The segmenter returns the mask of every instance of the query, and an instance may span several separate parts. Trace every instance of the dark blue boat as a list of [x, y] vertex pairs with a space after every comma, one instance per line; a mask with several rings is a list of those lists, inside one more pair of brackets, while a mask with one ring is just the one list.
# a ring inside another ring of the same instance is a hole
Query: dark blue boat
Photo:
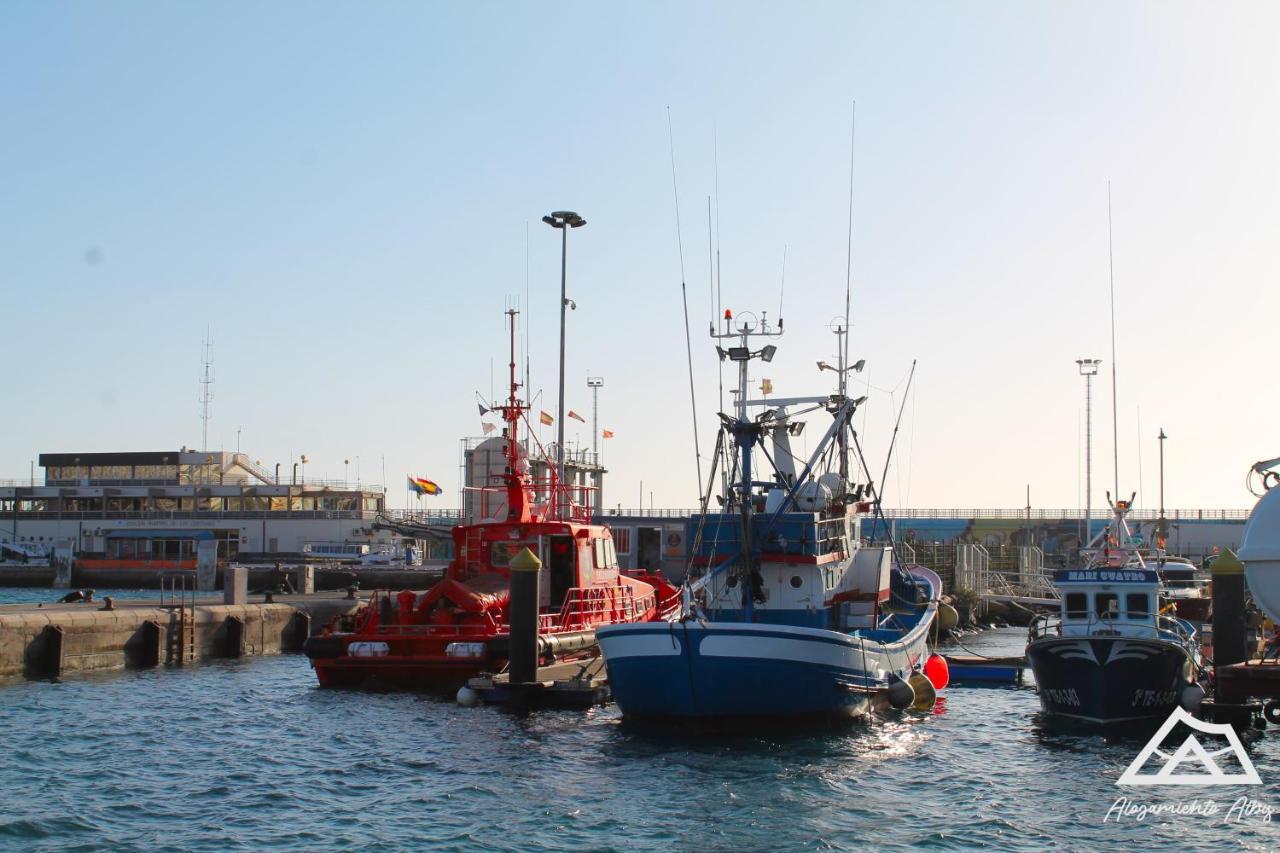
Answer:
[[1204, 694], [1197, 681], [1201, 669], [1198, 638], [1191, 623], [1159, 614], [1160, 579], [1135, 546], [1123, 518], [1129, 505], [1118, 500], [1115, 519], [1107, 533], [1104, 546], [1091, 554], [1085, 568], [1055, 572], [1054, 583], [1061, 594], [1060, 614], [1040, 617], [1032, 624], [1026, 654], [1036, 680], [1042, 708], [1049, 715], [1092, 723], [1116, 723], [1166, 718], [1176, 706], [1193, 707]]

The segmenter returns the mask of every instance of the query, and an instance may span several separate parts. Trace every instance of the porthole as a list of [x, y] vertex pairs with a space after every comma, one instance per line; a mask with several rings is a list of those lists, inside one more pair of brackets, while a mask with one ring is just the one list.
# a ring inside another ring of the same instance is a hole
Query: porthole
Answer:
[[791, 578], [790, 582], [792, 587], [797, 589], [801, 587], [803, 582], [801, 577], [798, 575], [796, 575]]

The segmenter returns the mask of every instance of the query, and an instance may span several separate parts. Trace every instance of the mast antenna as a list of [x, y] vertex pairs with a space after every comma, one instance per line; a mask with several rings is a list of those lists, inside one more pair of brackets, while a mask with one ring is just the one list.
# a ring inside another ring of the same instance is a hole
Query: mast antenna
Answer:
[[678, 248], [681, 273], [681, 287], [684, 318], [693, 425], [697, 478], [697, 492], [701, 497], [702, 487], [701, 454], [698, 432], [698, 425], [689, 322], [687, 294], [680, 219], [672, 123], [670, 107], [668, 105], [667, 110], [669, 137], [669, 145], [672, 173]]
[[[848, 364], [848, 349], [852, 320], [851, 315], [852, 223], [854, 192], [854, 163], [856, 136], [856, 99], [851, 107], [851, 132], [849, 182], [849, 197], [847, 227], [846, 291], [843, 340], [838, 340], [838, 344], [841, 348], [839, 360], [840, 365], [839, 392], [842, 397], [847, 395], [846, 369]], [[840, 463], [840, 475], [843, 482], [847, 483], [849, 474], [848, 455], [848, 446], [845, 437], [845, 430], [841, 430], [839, 437]]]
[[202, 388], [201, 401], [202, 440], [201, 449], [207, 452], [208, 448], [208, 427], [211, 416], [211, 404], [213, 399], [212, 386], [214, 379], [212, 369], [212, 347], [213, 343], [211, 328], [207, 325], [203, 342], [202, 353], [203, 373], [200, 382]]
[[1111, 183], [1108, 180], [1108, 242], [1110, 294], [1111, 347], [1112, 355], [1111, 363], [1113, 407], [1113, 478], [1115, 493], [1118, 500], [1120, 495], [1118, 483], [1118, 430], [1116, 344], [1115, 323], [1115, 299], [1112, 226]]

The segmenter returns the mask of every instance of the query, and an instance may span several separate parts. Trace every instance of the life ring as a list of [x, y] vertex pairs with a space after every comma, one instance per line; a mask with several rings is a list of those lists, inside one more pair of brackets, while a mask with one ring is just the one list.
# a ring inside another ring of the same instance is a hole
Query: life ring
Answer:
[[1267, 722], [1273, 725], [1280, 725], [1280, 701], [1275, 700], [1271, 700], [1264, 705], [1263, 712], [1263, 716]]

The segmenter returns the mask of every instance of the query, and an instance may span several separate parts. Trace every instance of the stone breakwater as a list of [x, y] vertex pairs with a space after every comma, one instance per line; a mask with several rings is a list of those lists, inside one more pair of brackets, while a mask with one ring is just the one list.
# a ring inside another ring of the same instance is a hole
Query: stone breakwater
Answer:
[[0, 683], [24, 679], [55, 679], [71, 674], [122, 668], [192, 663], [207, 659], [267, 655], [300, 650], [305, 640], [337, 616], [354, 611], [361, 602], [339, 595], [319, 595], [279, 596], [274, 603], [160, 605], [155, 602], [117, 602], [112, 610], [98, 609], [98, 603], [0, 606]]

